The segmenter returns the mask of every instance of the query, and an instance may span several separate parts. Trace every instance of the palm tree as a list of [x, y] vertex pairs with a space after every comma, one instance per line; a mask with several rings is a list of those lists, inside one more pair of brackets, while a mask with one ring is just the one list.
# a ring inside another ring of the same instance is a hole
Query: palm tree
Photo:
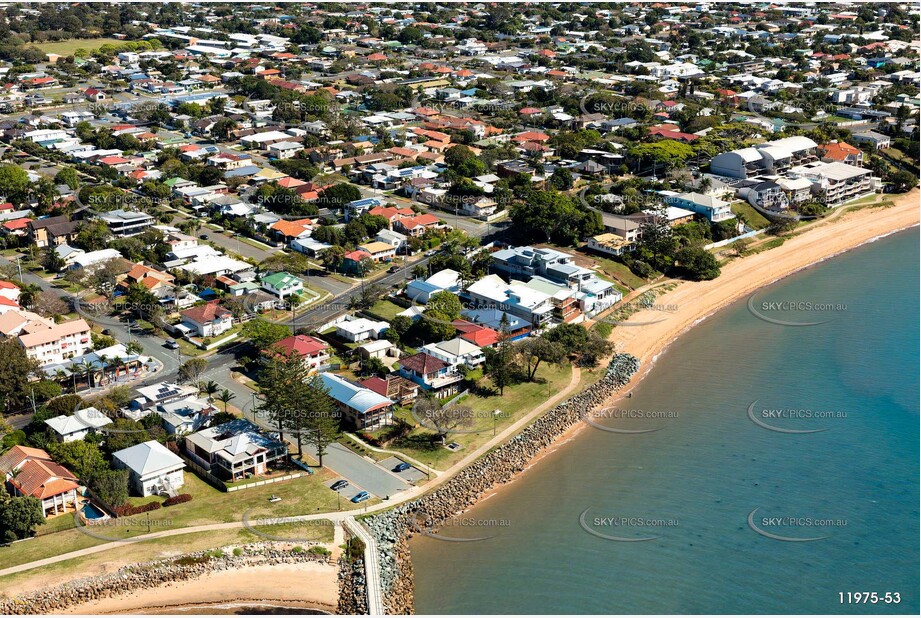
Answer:
[[92, 389], [93, 383], [94, 364], [85, 359], [77, 366], [81, 371], [87, 378], [87, 386]]
[[227, 389], [223, 389], [218, 395], [216, 399], [224, 404], [224, 412], [227, 413], [227, 408], [228, 404], [231, 400], [235, 399], [235, 395]]
[[220, 389], [219, 385], [215, 382], [213, 380], [209, 380], [207, 383], [203, 381], [198, 383], [198, 388], [200, 393], [206, 393], [208, 396], [208, 400], [209, 402], [213, 401], [213, 397]]
[[104, 354], [99, 356], [100, 361], [102, 365], [101, 368], [101, 378], [104, 383], [106, 379], [106, 371], [109, 366], [109, 357]]
[[114, 368], [114, 381], [117, 382], [119, 370], [122, 365], [125, 361], [119, 356], [115, 356], [112, 360]]
[[63, 385], [64, 380], [67, 378], [66, 372], [62, 368], [58, 368], [55, 372], [55, 377], [57, 381]]

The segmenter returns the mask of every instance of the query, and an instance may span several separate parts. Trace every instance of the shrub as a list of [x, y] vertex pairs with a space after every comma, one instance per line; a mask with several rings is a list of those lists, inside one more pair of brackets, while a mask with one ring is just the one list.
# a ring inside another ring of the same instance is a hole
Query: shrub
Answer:
[[131, 516], [156, 510], [161, 508], [161, 503], [154, 501], [142, 505], [136, 506], [125, 504], [115, 508], [114, 509], [116, 516], [121, 517]]
[[242, 548], [234, 548], [232, 552], [233, 556], [237, 557], [242, 556], [243, 552]]
[[291, 551], [296, 554], [304, 553], [304, 549], [300, 546], [295, 546]]
[[192, 495], [185, 493], [176, 496], [167, 498], [162, 504], [165, 508], [166, 507], [187, 502], [192, 501]]
[[321, 546], [313, 546], [309, 548], [308, 553], [319, 556], [328, 556], [332, 553], [326, 548]]

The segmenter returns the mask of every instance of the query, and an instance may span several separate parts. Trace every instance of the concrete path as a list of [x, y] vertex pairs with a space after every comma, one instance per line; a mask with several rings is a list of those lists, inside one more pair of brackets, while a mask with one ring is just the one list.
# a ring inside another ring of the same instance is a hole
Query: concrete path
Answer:
[[367, 586], [368, 614], [372, 616], [385, 615], [383, 604], [380, 572], [379, 555], [375, 539], [364, 526], [360, 524], [351, 516], [347, 516], [343, 523], [350, 531], [364, 543], [365, 547], [364, 553], [365, 571]]

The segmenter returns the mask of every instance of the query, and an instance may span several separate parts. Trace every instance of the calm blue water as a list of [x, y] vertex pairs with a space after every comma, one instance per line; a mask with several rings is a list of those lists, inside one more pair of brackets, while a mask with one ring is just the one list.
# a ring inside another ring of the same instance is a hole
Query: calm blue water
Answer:
[[97, 507], [91, 503], [87, 503], [87, 504], [83, 506], [82, 511], [87, 519], [98, 519], [106, 517], [106, 514]]
[[[914, 229], [863, 247], [798, 274], [758, 293], [757, 304], [790, 300], [847, 305], [828, 312], [765, 312], [784, 321], [832, 320], [824, 325], [796, 328], [756, 320], [742, 301], [704, 322], [674, 345], [629, 399], [629, 408], [671, 414], [671, 418], [605, 420], [606, 425], [634, 429], [662, 427], [659, 431], [636, 435], [614, 434], [589, 427], [540, 462], [508, 488], [464, 515], [490, 525], [453, 527], [449, 537], [496, 535], [482, 542], [454, 543], [419, 537], [412, 542], [418, 613], [919, 613], [919, 577], [919, 280], [918, 229]], [[825, 428], [824, 432], [793, 435], [766, 430], [748, 419], [748, 406], [757, 399], [756, 409], [803, 409], [839, 412], [840, 417], [820, 419], [758, 418], [778, 428]], [[841, 605], [840, 591], [900, 592], [900, 605]], [[755, 525], [768, 533], [797, 538], [828, 537], [815, 542], [785, 542], [761, 536], [749, 527], [747, 517], [756, 507]], [[616, 542], [588, 534], [578, 522], [585, 509], [587, 527], [602, 534], [624, 537], [658, 536], [647, 542]], [[595, 518], [642, 518], [617, 527]], [[822, 519], [821, 525], [804, 525], [800, 518]], [[780, 525], [761, 518], [794, 517]]]

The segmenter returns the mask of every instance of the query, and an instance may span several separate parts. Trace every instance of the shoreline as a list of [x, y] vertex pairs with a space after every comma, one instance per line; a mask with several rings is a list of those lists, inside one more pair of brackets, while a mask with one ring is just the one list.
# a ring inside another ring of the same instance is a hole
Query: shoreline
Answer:
[[119, 595], [96, 599], [90, 602], [71, 606], [59, 613], [68, 615], [95, 614], [144, 614], [153, 611], [159, 614], [170, 614], [172, 609], [189, 608], [216, 608], [220, 606], [251, 606], [262, 605], [268, 607], [311, 609], [323, 613], [335, 614], [338, 595], [337, 578], [338, 570], [335, 566], [318, 563], [287, 564], [243, 566], [226, 570], [206, 573], [201, 576], [154, 587], [135, 590]]
[[[668, 319], [636, 328], [615, 326], [608, 339], [615, 345], [615, 353], [629, 353], [640, 360], [640, 368], [628, 381], [605, 400], [601, 407], [611, 407], [625, 399], [646, 377], [656, 363], [680, 337], [729, 306], [780, 281], [845, 253], [921, 225], [921, 190], [917, 188], [895, 197], [893, 206], [886, 208], [870, 205], [858, 211], [844, 214], [832, 221], [818, 221], [816, 225], [785, 241], [783, 245], [754, 255], [734, 259], [723, 267], [720, 277], [710, 281], [697, 282], [683, 281], [674, 289], [656, 298], [657, 305], [676, 305], [680, 308]], [[507, 490], [518, 478], [527, 473], [540, 461], [580, 434], [587, 424], [576, 422], [533, 458], [527, 467], [510, 480], [495, 487], [466, 510], [470, 511], [487, 499]], [[647, 322], [661, 319], [662, 311], [640, 310], [631, 315], [626, 321]], [[707, 303], [701, 300], [706, 293], [715, 297]], [[751, 270], [762, 270], [766, 275], [752, 276]], [[690, 295], [699, 297], [683, 303]], [[770, 269], [764, 266], [765, 261], [775, 267]], [[805, 252], [800, 245], [808, 245], [809, 251]], [[708, 288], [700, 293], [702, 285]]]

